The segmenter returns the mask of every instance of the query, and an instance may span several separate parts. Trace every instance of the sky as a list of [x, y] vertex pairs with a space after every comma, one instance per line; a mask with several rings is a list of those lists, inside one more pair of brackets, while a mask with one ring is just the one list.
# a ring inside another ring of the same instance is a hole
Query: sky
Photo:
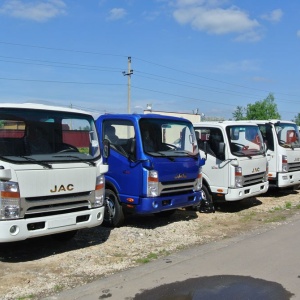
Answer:
[[272, 92], [282, 120], [293, 120], [300, 112], [300, 1], [272, 0], [255, 1], [219, 0], [0, 0], [0, 102], [34, 102], [74, 107], [98, 114], [109, 113], [142, 113], [149, 103], [154, 111], [186, 113], [199, 113], [208, 118], [231, 119], [238, 106], [243, 107], [265, 99]]

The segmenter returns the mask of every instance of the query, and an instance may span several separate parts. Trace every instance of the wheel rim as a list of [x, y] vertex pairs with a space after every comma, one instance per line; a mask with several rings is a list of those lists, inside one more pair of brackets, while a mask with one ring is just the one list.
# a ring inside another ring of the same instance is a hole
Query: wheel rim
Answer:
[[113, 219], [115, 215], [115, 207], [114, 202], [110, 197], [106, 197], [106, 204], [105, 215], [105, 219], [109, 221]]
[[207, 200], [206, 193], [202, 190], [201, 189], [202, 195], [202, 199], [206, 201]]

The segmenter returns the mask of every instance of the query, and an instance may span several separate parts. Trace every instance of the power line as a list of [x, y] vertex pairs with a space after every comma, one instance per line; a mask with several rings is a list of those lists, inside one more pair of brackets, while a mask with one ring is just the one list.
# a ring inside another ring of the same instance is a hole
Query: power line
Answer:
[[124, 55], [122, 55], [107, 53], [96, 52], [79, 50], [68, 49], [60, 48], [49, 47], [33, 45], [25, 44], [15, 43], [0, 41], [0, 44], [10, 45], [23, 47], [27, 47], [41, 49], [55, 51], [69, 52], [86, 54], [101, 55], [119, 57], [128, 57]]
[[0, 80], [16, 81], [29, 82], [35, 82], [46, 83], [65, 84], [70, 84], [89, 85], [110, 85], [115, 86], [119, 85], [120, 86], [124, 86], [124, 84], [108, 83], [90, 82], [69, 81], [48, 80], [32, 79], [13, 78], [10, 78], [0, 77]]
[[75, 68], [92, 70], [103, 71], [108, 72], [106, 71], [115, 72], [119, 72], [122, 70], [118, 68], [109, 67], [105, 67], [92, 65], [88, 65], [69, 63], [53, 61], [38, 60], [34, 59], [19, 58], [3, 56], [0, 56], [0, 58], [12, 59], [13, 61], [5, 60], [0, 59], [0, 61], [4, 62], [20, 64], [38, 65], [49, 66], [67, 68]]
[[[162, 82], [179, 85], [191, 88], [204, 90], [212, 92], [238, 96], [249, 97], [261, 97], [258, 95], [252, 94], [225, 89], [212, 87], [213, 86], [205, 86], [190, 82], [176, 79], [149, 73], [139, 71], [135, 71], [139, 77], [145, 78]], [[0, 60], [1, 61], [11, 63], [15, 63], [19, 64], [19, 63], [32, 65], [39, 65], [56, 67], [67, 68], [72, 68], [92, 70], [96, 71], [113, 72], [119, 72], [122, 70], [118, 68], [106, 67], [91, 65], [78, 64], [61, 62], [45, 60], [27, 59], [12, 57], [4, 56], [0, 56], [3, 58], [16, 60], [18, 61]], [[280, 101], [277, 96], [276, 101], [282, 102], [299, 103], [296, 101], [288, 100], [284, 99]], [[153, 77], [148, 77], [139, 74], [147, 74]], [[25, 59], [25, 62], [21, 61]], [[128, 75], [128, 73], [124, 75]]]
[[[258, 95], [224, 89], [217, 87], [204, 86], [197, 83], [193, 83], [186, 81], [161, 76], [159, 75], [136, 71], [137, 76], [144, 77], [137, 74], [146, 74], [152, 76], [152, 80], [161, 80], [162, 77], [166, 82], [191, 88], [195, 88], [209, 91], [210, 92], [226, 94], [245, 97], [259, 97]], [[5, 59], [17, 59], [20, 61], [11, 61], [3, 60], [1, 61], [12, 63], [34, 64], [41, 65], [49, 65], [53, 67], [86, 69], [88, 70], [103, 71], [118, 72], [122, 69], [117, 68], [96, 66], [61, 62], [42, 60], [24, 59], [0, 56]], [[145, 62], [149, 64], [176, 72], [207, 80], [218, 83], [220, 83], [244, 89], [269, 93], [270, 91], [250, 87], [211, 78], [197, 74], [185, 71], [179, 69], [136, 57], [133, 58], [138, 61]], [[0, 44], [22, 47], [27, 47], [46, 50], [66, 52], [106, 56], [119, 57], [123, 58], [127, 56], [116, 54], [69, 49], [40, 46], [0, 41]], [[70, 81], [48, 80], [22, 79], [2, 77], [1, 80], [22, 81], [65, 84], [96, 85], [123, 85], [121, 84], [109, 84], [94, 82], [80, 82]], [[178, 97], [178, 96], [171, 93], [167, 93], [162, 91], [156, 91], [140, 87], [134, 87], [137, 89], [141, 89], [167, 95], [166, 94]], [[287, 100], [279, 100], [276, 97], [276, 101], [283, 102], [298, 103], [297, 101]], [[217, 104], [228, 105], [220, 102], [205, 100], [198, 100]], [[296, 95], [288, 95], [290, 94], [276, 92], [276, 95], [279, 94], [288, 96], [297, 97]], [[179, 96], [186, 99], [186, 96]], [[191, 97], [190, 97], [190, 99], [197, 100]], [[236, 106], [235, 104], [230, 106]]]
[[[139, 57], [134, 57], [134, 59], [140, 61], [163, 68], [177, 72], [182, 74], [186, 74], [192, 76], [215, 82], [233, 86], [245, 89], [251, 90], [262, 91], [260, 92], [270, 93], [270, 91], [262, 89], [253, 88], [248, 86], [241, 85], [220, 80], [215, 79], [197, 74], [185, 71], [172, 67], [161, 64], [144, 59], [138, 58]], [[128, 56], [117, 54], [98, 52], [78, 50], [61, 48], [48, 47], [42, 46], [25, 44], [15, 43], [0, 41], [0, 44], [10, 45], [14, 46], [27, 47], [47, 50], [56, 51], [69, 52], [87, 54], [98, 55], [118, 57], [128, 57]], [[276, 92], [276, 94], [278, 94], [295, 97], [299, 97], [300, 96], [294, 95], [292, 95], [284, 93]], [[80, 66], [79, 64], [69, 64], [71, 65], [76, 65]], [[67, 66], [67, 63], [63, 63], [61, 64], [66, 64]], [[86, 65], [81, 65], [81, 66], [85, 66]]]

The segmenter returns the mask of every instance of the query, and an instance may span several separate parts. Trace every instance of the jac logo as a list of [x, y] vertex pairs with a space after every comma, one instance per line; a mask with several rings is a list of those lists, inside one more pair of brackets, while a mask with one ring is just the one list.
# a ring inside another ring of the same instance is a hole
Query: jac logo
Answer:
[[187, 178], [186, 174], [185, 174], [182, 173], [177, 175], [173, 178], [178, 179], [182, 179]]
[[65, 186], [63, 185], [58, 186], [56, 185], [55, 184], [54, 189], [51, 189], [50, 192], [53, 193], [59, 192], [72, 191], [74, 188], [73, 184], [69, 184]]
[[261, 170], [260, 169], [258, 166], [257, 168], [253, 168], [252, 173], [257, 173]]
[[294, 161], [296, 162], [299, 162], [300, 160], [299, 156], [297, 159], [296, 157]]

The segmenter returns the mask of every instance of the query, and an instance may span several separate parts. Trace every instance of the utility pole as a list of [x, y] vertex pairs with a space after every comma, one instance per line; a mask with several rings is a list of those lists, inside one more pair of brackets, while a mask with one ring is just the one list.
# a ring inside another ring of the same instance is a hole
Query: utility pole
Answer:
[[128, 70], [127, 72], [123, 71], [123, 75], [128, 77], [128, 101], [127, 105], [128, 109], [128, 113], [130, 113], [131, 101], [131, 75], [133, 74], [133, 70], [131, 68], [131, 57], [128, 57]]

